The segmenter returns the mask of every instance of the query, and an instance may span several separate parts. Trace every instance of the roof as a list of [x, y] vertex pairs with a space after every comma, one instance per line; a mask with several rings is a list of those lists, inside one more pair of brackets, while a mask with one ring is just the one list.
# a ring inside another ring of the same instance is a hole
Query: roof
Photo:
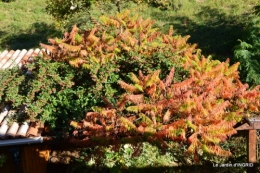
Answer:
[[9, 138], [9, 137], [13, 138], [22, 137], [37, 137], [41, 136], [41, 132], [43, 127], [41, 125], [34, 122], [24, 122], [19, 124], [16, 122], [12, 122], [12, 117], [16, 114], [18, 114], [19, 117], [19, 112], [16, 112], [16, 110], [12, 110], [10, 105], [7, 104], [7, 105], [2, 104], [1, 107], [0, 120], [1, 124], [0, 129], [0, 141], [3, 139]]
[[15, 50], [17, 51], [12, 50], [8, 51], [9, 50], [5, 50], [2, 52], [0, 52], [0, 69], [12, 68], [18, 65], [19, 68], [22, 67], [23, 64], [30, 60], [30, 58], [41, 54], [41, 50], [38, 48], [36, 49], [30, 49], [27, 51], [26, 49], [20, 50]]
[[[34, 122], [21, 122], [23, 123], [12, 122], [12, 118], [16, 113], [19, 117], [19, 113], [12, 109], [11, 105], [5, 104], [1, 103], [3, 104], [0, 104], [0, 146], [13, 145], [23, 144], [28, 143], [42, 142], [41, 133], [43, 129], [42, 125], [38, 124]], [[0, 52], [0, 70], [11, 68], [18, 66], [20, 69], [25, 63], [30, 62], [30, 60], [34, 57], [38, 55], [41, 55], [41, 50], [37, 48], [38, 49], [34, 49], [26, 50], [27, 49], [19, 50], [15, 50], [17, 51], [11, 50], [9, 51], [5, 50], [2, 52]]]

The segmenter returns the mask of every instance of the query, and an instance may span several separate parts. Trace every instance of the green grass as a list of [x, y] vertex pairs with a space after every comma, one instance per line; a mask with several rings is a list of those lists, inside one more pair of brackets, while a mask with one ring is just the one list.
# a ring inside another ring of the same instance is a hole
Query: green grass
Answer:
[[[128, 8], [133, 9], [134, 13], [138, 13], [145, 18], [149, 17], [156, 20], [156, 25], [164, 31], [167, 31], [170, 25], [174, 27], [176, 34], [185, 35], [191, 35], [189, 42], [198, 44], [198, 48], [202, 49], [204, 55], [213, 55], [213, 58], [217, 58], [223, 60], [230, 56], [231, 60], [233, 56], [233, 47], [238, 44], [238, 39], [242, 39], [246, 32], [246, 21], [248, 21], [249, 15], [252, 11], [252, 7], [256, 5], [259, 0], [181, 0], [179, 5], [177, 1], [173, 1], [173, 9], [163, 11], [156, 8], [145, 5], [137, 5], [129, 2], [122, 4], [122, 8]], [[0, 2], [0, 51], [4, 49], [10, 49], [33, 48], [38, 47], [40, 42], [47, 42], [47, 38], [57, 36], [62, 37], [61, 32], [58, 32], [54, 25], [53, 19], [45, 11], [45, 0], [36, 0], [32, 1], [26, 0], [17, 0], [14, 2], [6, 3]], [[81, 13], [82, 15], [75, 15], [66, 27], [66, 29], [70, 28], [74, 23], [80, 23], [88, 22], [89, 18], [85, 17], [87, 13]], [[115, 6], [106, 4], [103, 8], [105, 12], [112, 14], [117, 10]], [[101, 14], [99, 9], [94, 8], [91, 13], [96, 17]], [[110, 10], [112, 6], [114, 10]]]
[[53, 20], [50, 15], [45, 12], [45, 0], [32, 0], [34, 1], [26, 0], [16, 0], [15, 2], [5, 3], [0, 1], [0, 35], [0, 51], [6, 49], [10, 50], [11, 49], [21, 49], [26, 48], [26, 49], [39, 47], [39, 42], [47, 42], [47, 37], [57, 36], [61, 36], [59, 32], [55, 29], [54, 25]]
[[[207, 55], [211, 55], [216, 59], [224, 60], [229, 57], [232, 61], [233, 55], [233, 49], [235, 45], [239, 44], [238, 39], [243, 39], [247, 32], [247, 28], [246, 23], [249, 19], [252, 9], [260, 0], [181, 0], [179, 5], [177, 0], [172, 9], [163, 11], [156, 8], [145, 5], [137, 5], [129, 2], [122, 4], [123, 8], [135, 9], [131, 11], [135, 14], [138, 13], [145, 18], [149, 17], [156, 20], [156, 25], [163, 31], [167, 31], [172, 24], [177, 35], [190, 35], [189, 43], [197, 43], [199, 48], [202, 49], [203, 54]], [[115, 5], [113, 10], [106, 5], [103, 10], [111, 14], [115, 12]], [[100, 10], [93, 9], [91, 13], [95, 16], [100, 15]], [[81, 21], [77, 18], [74, 18], [70, 23], [70, 27], [73, 22]]]
[[152, 18], [156, 20], [159, 27], [164, 31], [168, 30], [169, 26], [173, 25], [177, 34], [184, 35], [190, 35], [191, 37], [189, 41], [192, 43], [197, 43], [199, 48], [201, 49], [205, 55], [213, 55], [213, 58], [217, 58], [223, 60], [228, 57], [233, 58], [233, 47], [239, 43], [237, 40], [242, 38], [247, 32], [246, 28], [246, 24], [252, 11], [252, 7], [253, 7], [260, 1], [256, 0], [192, 0], [181, 0], [182, 6], [175, 5], [175, 10], [160, 11], [160, 10], [152, 8], [142, 9], [141, 13]]

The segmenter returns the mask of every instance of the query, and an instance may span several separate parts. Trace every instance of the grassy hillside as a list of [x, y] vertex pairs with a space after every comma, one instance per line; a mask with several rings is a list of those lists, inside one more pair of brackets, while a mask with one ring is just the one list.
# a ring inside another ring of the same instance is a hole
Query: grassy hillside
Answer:
[[55, 30], [53, 25], [53, 21], [50, 16], [46, 14], [45, 9], [45, 0], [16, 0], [15, 2], [5, 3], [1, 1], [0, 2], [0, 51], [4, 49], [11, 49], [32, 48], [39, 47], [39, 42], [46, 42], [49, 36], [59, 35], [59, 33]]
[[[198, 43], [199, 48], [203, 50], [203, 53], [207, 55], [211, 54], [215, 58], [224, 60], [228, 57], [233, 57], [233, 47], [239, 43], [237, 39], [242, 39], [245, 35], [247, 31], [246, 23], [249, 19], [252, 12], [252, 7], [259, 3], [259, 0], [181, 0], [180, 3], [177, 1], [173, 1], [173, 9], [169, 10], [160, 10], [157, 8], [153, 8], [146, 5], [139, 5], [128, 3], [121, 4], [123, 8], [132, 8], [134, 13], [138, 13], [145, 18], [150, 17], [157, 21], [157, 26], [161, 28], [162, 30], [167, 31], [170, 25], [172, 24], [177, 34], [184, 35], [190, 35], [191, 37], [189, 41], [193, 43]], [[112, 9], [104, 6], [104, 10], [112, 14]], [[92, 10], [93, 14], [100, 13], [100, 11]]]
[[[252, 11], [252, 7], [257, 4], [259, 0], [181, 0], [180, 3], [177, 1], [172, 1], [173, 9], [169, 10], [163, 10], [145, 5], [137, 5], [126, 1], [122, 4], [122, 8], [133, 8], [134, 13], [138, 13], [145, 18], [149, 17], [157, 21], [157, 26], [166, 31], [170, 25], [173, 25], [177, 34], [184, 35], [191, 35], [190, 42], [193, 43], [198, 43], [199, 49], [200, 47], [205, 55], [213, 54], [213, 58], [225, 59], [233, 56], [233, 48], [243, 36], [246, 32], [246, 21], [248, 21], [249, 15]], [[31, 48], [38, 47], [39, 42], [46, 42], [48, 37], [53, 37], [55, 36], [62, 37], [61, 33], [55, 29], [52, 18], [45, 11], [45, 0], [36, 0], [32, 1], [26, 0], [16, 0], [15, 2], [7, 3], [0, 2], [0, 51], [4, 49], [10, 49]], [[116, 6], [105, 4], [98, 10], [96, 5], [91, 12], [95, 16], [99, 16], [102, 11], [108, 13], [115, 13]], [[88, 22], [89, 18], [86, 17], [86, 13], [81, 13], [83, 14], [73, 18], [67, 26], [67, 29], [75, 23], [80, 23]]]

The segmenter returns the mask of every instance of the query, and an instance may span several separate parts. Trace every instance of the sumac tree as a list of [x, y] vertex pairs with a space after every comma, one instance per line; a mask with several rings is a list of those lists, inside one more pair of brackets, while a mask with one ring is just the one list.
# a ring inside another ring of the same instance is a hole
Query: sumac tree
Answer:
[[187, 44], [188, 37], [173, 36], [172, 27], [167, 34], [163, 34], [153, 27], [154, 21], [148, 19], [144, 20], [135, 16], [130, 16], [128, 10], [111, 17], [101, 16], [100, 22], [94, 21], [95, 25], [91, 30], [80, 31], [75, 25], [70, 33], [66, 32], [63, 39], [49, 39], [50, 45], [40, 44], [44, 48], [52, 52], [44, 57], [57, 61], [67, 61], [78, 70], [87, 69], [91, 78], [84, 79], [94, 82], [91, 92], [104, 100], [105, 107], [93, 107], [93, 112], [88, 112], [82, 122], [71, 121], [71, 125], [82, 130], [85, 137], [103, 141], [111, 138], [132, 137], [141, 136], [152, 142], [159, 141], [165, 145], [164, 140], [172, 140], [186, 143], [189, 147], [188, 152], [194, 155], [194, 159], [198, 160], [200, 151], [223, 156], [230, 156], [232, 152], [221, 149], [220, 144], [236, 132], [233, 125], [252, 112], [258, 113], [260, 105], [260, 98], [259, 85], [252, 90], [248, 90], [248, 85], [240, 83], [238, 69], [239, 63], [230, 66], [228, 61], [222, 62], [203, 57], [195, 45]]
[[173, 83], [172, 80], [174, 76], [174, 68], [172, 68], [168, 76], [163, 80], [159, 79], [160, 69], [145, 76], [140, 70], [138, 76], [133, 73], [129, 74], [133, 84], [128, 84], [123, 81], [119, 81], [120, 86], [126, 91], [120, 98], [116, 105], [107, 104], [107, 107], [93, 107], [93, 112], [88, 112], [82, 122], [83, 123], [71, 122], [71, 125], [77, 128], [83, 129], [83, 136], [90, 138], [95, 136], [113, 139], [123, 137], [136, 137], [141, 135], [147, 140], [151, 142], [159, 141], [163, 144], [167, 146], [164, 140], [171, 140], [185, 143], [189, 146], [187, 152], [194, 155], [195, 162], [199, 160], [199, 153], [208, 153], [220, 156], [231, 156], [232, 152], [221, 149], [220, 144], [237, 131], [232, 127], [244, 117], [259, 111], [260, 105], [260, 85], [251, 90], [247, 90], [248, 85], [240, 82], [237, 70], [239, 63], [229, 66], [229, 62], [212, 61], [203, 57], [199, 58], [197, 54], [192, 57], [185, 59], [184, 68], [188, 69], [191, 76], [187, 79], [181, 82]]
[[100, 22], [94, 21], [96, 25], [92, 28], [81, 32], [75, 25], [70, 32], [65, 32], [63, 39], [49, 39], [49, 41], [52, 45], [41, 44], [41, 47], [51, 51], [50, 55], [44, 53], [44, 57], [58, 61], [66, 61], [79, 70], [84, 69], [89, 70], [90, 78], [95, 84], [93, 88], [93, 93], [102, 96], [106, 96], [111, 102], [115, 94], [121, 91], [117, 84], [118, 79], [128, 80], [127, 76], [129, 72], [137, 72], [141, 70], [145, 73], [160, 69], [166, 69], [161, 73], [162, 77], [165, 77], [168, 72], [173, 66], [176, 67], [176, 73], [175, 80], [180, 80], [188, 74], [180, 66], [181, 57], [190, 55], [198, 50], [195, 49], [196, 45], [191, 45], [187, 43], [189, 36], [184, 37], [178, 36], [173, 36], [174, 31], [171, 27], [168, 33], [164, 34], [159, 32], [157, 28], [153, 27], [154, 21], [150, 19], [143, 20], [141, 17], [130, 15], [130, 11], [126, 11], [110, 17], [106, 16], [100, 16]]

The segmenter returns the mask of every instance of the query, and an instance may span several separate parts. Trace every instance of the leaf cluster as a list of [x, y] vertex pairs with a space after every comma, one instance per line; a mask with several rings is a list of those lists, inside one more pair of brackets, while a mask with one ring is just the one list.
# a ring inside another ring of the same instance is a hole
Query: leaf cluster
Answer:
[[1, 70], [0, 72], [1, 80], [0, 101], [3, 103], [12, 105], [12, 109], [17, 110], [18, 114], [15, 121], [40, 121], [43, 123], [49, 123], [53, 127], [61, 128], [67, 126], [67, 122], [71, 119], [81, 119], [87, 109], [87, 105], [91, 102], [94, 104], [94, 100], [90, 101], [91, 95], [87, 93], [85, 88], [83, 88], [84, 84], [79, 85], [79, 82], [82, 75], [78, 74], [71, 66], [65, 63], [61, 63], [55, 62], [41, 58], [36, 58], [33, 63], [27, 65], [21, 69], [16, 68]]
[[259, 17], [254, 17], [249, 20], [249, 21], [247, 25], [249, 26], [248, 32], [244, 37], [243, 41], [239, 39], [240, 43], [240, 44], [236, 46], [234, 51], [235, 59], [235, 60], [240, 62], [241, 64], [240, 68], [241, 78], [243, 82], [249, 83], [251, 87], [252, 86], [259, 85], [260, 83], [260, 69], [259, 71], [260, 62], [259, 58], [260, 54], [260, 33], [259, 35], [260, 22]]
[[47, 0], [46, 3], [46, 9], [47, 13], [51, 15], [57, 20], [62, 20], [66, 19], [73, 14], [75, 14], [79, 12], [79, 11], [86, 10], [90, 7], [91, 3], [95, 2], [95, 0], [74, 0], [70, 1], [52, 0]]
[[93, 107], [93, 112], [88, 112], [81, 125], [73, 121], [71, 125], [76, 128], [85, 129], [84, 135], [88, 137], [95, 136], [117, 137], [128, 136], [142, 136], [152, 141], [161, 141], [165, 146], [164, 140], [170, 140], [182, 142], [188, 144], [187, 153], [194, 154], [195, 161], [198, 161], [200, 153], [208, 153], [223, 156], [231, 156], [231, 152], [221, 149], [220, 144], [237, 131], [232, 127], [246, 115], [244, 114], [258, 113], [260, 106], [260, 86], [255, 87], [253, 90], [248, 90], [248, 85], [240, 82], [237, 70], [239, 63], [229, 66], [229, 61], [222, 62], [201, 56], [198, 52], [195, 56], [184, 58], [183, 65], [190, 73], [190, 77], [181, 82], [173, 83], [174, 71], [173, 67], [168, 76], [163, 80], [159, 79], [160, 69], [145, 76], [140, 70], [138, 77], [133, 73], [130, 74], [130, 78], [133, 84], [128, 84], [123, 81], [119, 81], [120, 86], [127, 92], [123, 93], [115, 106], [108, 103], [106, 108], [98, 107]]
[[181, 57], [186, 55], [189, 56], [198, 50], [195, 49], [196, 45], [191, 45], [187, 43], [189, 36], [184, 37], [178, 36], [173, 36], [174, 32], [172, 26], [167, 34], [160, 33], [153, 25], [155, 21], [148, 19], [144, 20], [140, 17], [130, 15], [130, 11], [125, 11], [112, 16], [100, 16], [100, 22], [94, 20], [95, 27], [82, 31], [74, 25], [71, 31], [65, 33], [63, 39], [49, 39], [49, 41], [52, 45], [41, 44], [41, 47], [50, 51], [50, 54], [44, 54], [45, 57], [56, 61], [64, 61], [68, 62], [77, 69], [85, 69], [89, 71], [92, 81], [96, 84], [92, 92], [100, 95], [105, 96], [111, 101], [112, 98], [120, 89], [115, 82], [120, 79], [128, 80], [127, 76], [129, 72], [136, 72], [140, 69], [145, 73], [159, 69], [165, 69], [165, 71], [160, 75], [165, 76], [172, 66], [176, 66], [176, 80], [181, 80], [183, 77], [189, 75], [183, 70], [181, 70], [180, 61]]

